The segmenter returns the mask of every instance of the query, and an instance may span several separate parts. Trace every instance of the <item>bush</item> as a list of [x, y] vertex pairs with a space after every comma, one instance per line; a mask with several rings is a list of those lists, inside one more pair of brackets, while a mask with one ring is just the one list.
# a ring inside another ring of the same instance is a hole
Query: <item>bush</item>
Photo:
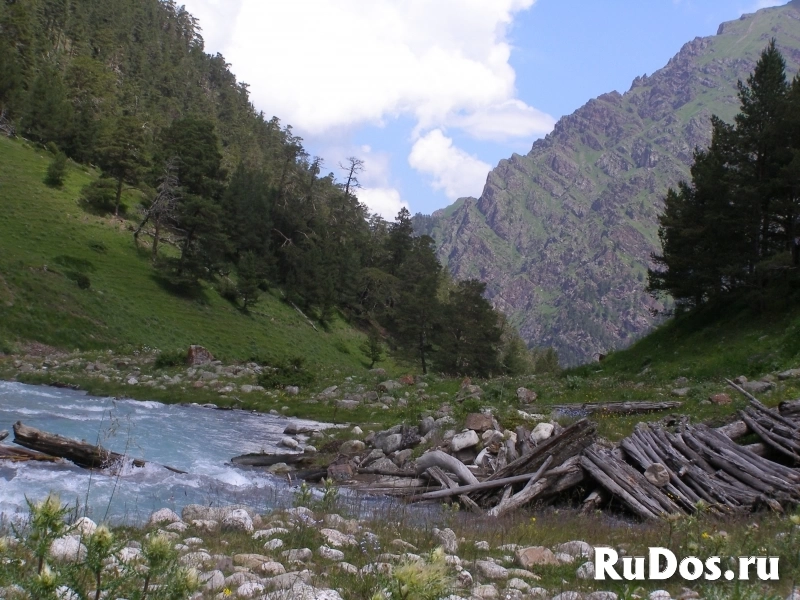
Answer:
[[154, 367], [158, 369], [185, 365], [188, 357], [186, 350], [173, 350], [171, 351], [163, 351], [159, 353], [154, 362]]
[[[113, 211], [115, 207], [117, 182], [109, 178], [101, 178], [83, 187], [81, 191], [80, 203], [84, 205], [88, 209], [105, 213]], [[125, 207], [121, 203], [120, 208], [121, 213], [125, 213]]]
[[48, 167], [44, 182], [51, 187], [62, 187], [66, 176], [67, 164], [67, 158], [65, 154], [59, 151], [55, 155]]
[[85, 274], [80, 272], [74, 271], [68, 271], [65, 276], [76, 283], [80, 289], [85, 290], [91, 288], [91, 282], [89, 277]]
[[258, 378], [259, 385], [268, 388], [280, 388], [291, 385], [298, 386], [306, 386], [312, 384], [315, 378], [313, 373], [305, 368], [304, 364], [306, 360], [301, 357], [294, 357], [286, 361], [280, 362], [271, 369], [267, 368]]

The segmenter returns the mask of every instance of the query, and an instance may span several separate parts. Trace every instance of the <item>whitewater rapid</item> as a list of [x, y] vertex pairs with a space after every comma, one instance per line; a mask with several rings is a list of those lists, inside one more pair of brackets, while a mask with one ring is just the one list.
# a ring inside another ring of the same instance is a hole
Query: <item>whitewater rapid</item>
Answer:
[[[0, 430], [11, 430], [16, 421], [47, 431], [101, 445], [111, 450], [148, 461], [144, 468], [127, 467], [118, 477], [79, 468], [69, 463], [59, 464], [0, 461], [0, 513], [3, 519], [13, 519], [27, 513], [26, 497], [36, 501], [52, 491], [59, 494], [62, 501], [78, 508], [79, 512], [99, 521], [139, 524], [155, 509], [167, 507], [179, 512], [187, 504], [222, 505], [240, 502], [260, 511], [292, 504], [295, 489], [285, 478], [272, 475], [263, 470], [226, 464], [233, 456], [246, 453], [275, 450], [288, 422], [323, 427], [315, 422], [244, 411], [218, 410], [196, 406], [167, 405], [153, 401], [140, 401], [89, 396], [83, 392], [0, 381]], [[159, 466], [166, 465], [188, 472], [181, 475]]]

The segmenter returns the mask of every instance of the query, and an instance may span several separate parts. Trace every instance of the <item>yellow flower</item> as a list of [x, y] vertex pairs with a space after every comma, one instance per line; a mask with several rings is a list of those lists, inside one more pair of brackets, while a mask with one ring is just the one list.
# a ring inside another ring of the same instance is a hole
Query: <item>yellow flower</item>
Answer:
[[800, 525], [800, 515], [796, 514], [790, 517], [790, 521], [794, 524], [796, 525]]
[[535, 517], [531, 517], [530, 520], [531, 524], [535, 524], [536, 520], [536, 518]]
[[705, 539], [709, 539], [711, 537], [707, 532], [703, 532], [701, 535], [702, 538]]
[[228, 597], [232, 595], [232, 592], [228, 587], [224, 588], [222, 592], [223, 596]]

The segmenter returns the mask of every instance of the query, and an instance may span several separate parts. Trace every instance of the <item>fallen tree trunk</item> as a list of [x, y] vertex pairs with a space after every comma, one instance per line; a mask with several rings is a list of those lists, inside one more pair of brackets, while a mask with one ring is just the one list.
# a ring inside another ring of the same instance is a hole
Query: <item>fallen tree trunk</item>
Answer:
[[552, 407], [554, 410], [569, 411], [579, 411], [587, 415], [592, 415], [597, 413], [606, 414], [638, 414], [679, 408], [683, 403], [679, 401], [656, 402], [642, 401], [631, 402], [591, 403], [582, 404], [556, 405]]
[[233, 457], [230, 462], [235, 465], [256, 467], [271, 466], [279, 463], [292, 464], [300, 463], [309, 458], [306, 454], [298, 452], [294, 453], [282, 453], [278, 454], [256, 453], [250, 453]]
[[61, 459], [57, 457], [51, 456], [23, 448], [17, 448], [5, 445], [0, 445], [0, 460], [10, 460], [14, 462], [36, 461], [47, 462], [55, 462]]
[[[116, 469], [120, 467], [126, 457], [97, 445], [75, 440], [27, 426], [18, 421], [13, 425], [14, 437], [14, 443], [24, 447], [50, 456], [64, 458], [83, 468], [96, 469]], [[133, 467], [144, 467], [146, 462], [140, 459], [132, 459]], [[163, 467], [169, 470], [183, 475], [187, 472], [168, 466]]]
[[446, 471], [453, 473], [463, 484], [470, 485], [479, 484], [478, 480], [466, 466], [456, 458], [441, 451], [437, 450], [436, 451], [428, 452], [419, 457], [416, 461], [416, 471], [419, 476], [431, 467], [438, 467]]

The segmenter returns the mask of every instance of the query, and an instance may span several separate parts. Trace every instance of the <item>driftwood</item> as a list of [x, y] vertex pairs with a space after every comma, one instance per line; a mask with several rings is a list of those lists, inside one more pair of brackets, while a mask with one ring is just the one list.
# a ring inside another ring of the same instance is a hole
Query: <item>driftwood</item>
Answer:
[[[81, 467], [92, 469], [117, 469], [122, 466], [125, 456], [108, 450], [98, 445], [93, 445], [86, 442], [75, 440], [27, 426], [19, 421], [13, 425], [14, 437], [14, 443], [24, 447], [50, 456], [64, 458]], [[133, 459], [132, 463], [134, 467], [145, 467], [146, 461], [139, 459]], [[164, 465], [164, 468], [174, 472], [183, 474], [187, 472]]]
[[9, 433], [7, 430], [3, 430], [1, 431], [0, 432], [0, 441], [2, 441], [8, 437]]
[[572, 412], [579, 412], [586, 415], [592, 415], [597, 413], [621, 415], [630, 414], [638, 414], [675, 409], [681, 407], [683, 402], [677, 401], [656, 402], [636, 401], [631, 402], [592, 403], [563, 405], [556, 405], [551, 408], [558, 410]]
[[0, 460], [9, 460], [13, 462], [39, 461], [44, 462], [55, 462], [61, 460], [57, 457], [51, 456], [23, 448], [18, 448], [6, 445], [0, 444]]
[[477, 479], [467, 467], [460, 461], [456, 458], [441, 451], [437, 450], [424, 454], [416, 460], [416, 471], [419, 476], [429, 468], [435, 466], [452, 473], [456, 475], [461, 482], [467, 485], [474, 485], [479, 483]]
[[[438, 482], [443, 488], [452, 489], [456, 489], [460, 486], [448, 476], [441, 468], [434, 466], [426, 470], [426, 474]], [[461, 493], [459, 497], [460, 502], [468, 509], [477, 514], [481, 514], [482, 512], [480, 508], [467, 494]]]
[[232, 458], [230, 462], [235, 465], [259, 467], [270, 466], [280, 463], [291, 464], [300, 463], [309, 459], [308, 455], [300, 452], [298, 453], [251, 453], [237, 456]]

